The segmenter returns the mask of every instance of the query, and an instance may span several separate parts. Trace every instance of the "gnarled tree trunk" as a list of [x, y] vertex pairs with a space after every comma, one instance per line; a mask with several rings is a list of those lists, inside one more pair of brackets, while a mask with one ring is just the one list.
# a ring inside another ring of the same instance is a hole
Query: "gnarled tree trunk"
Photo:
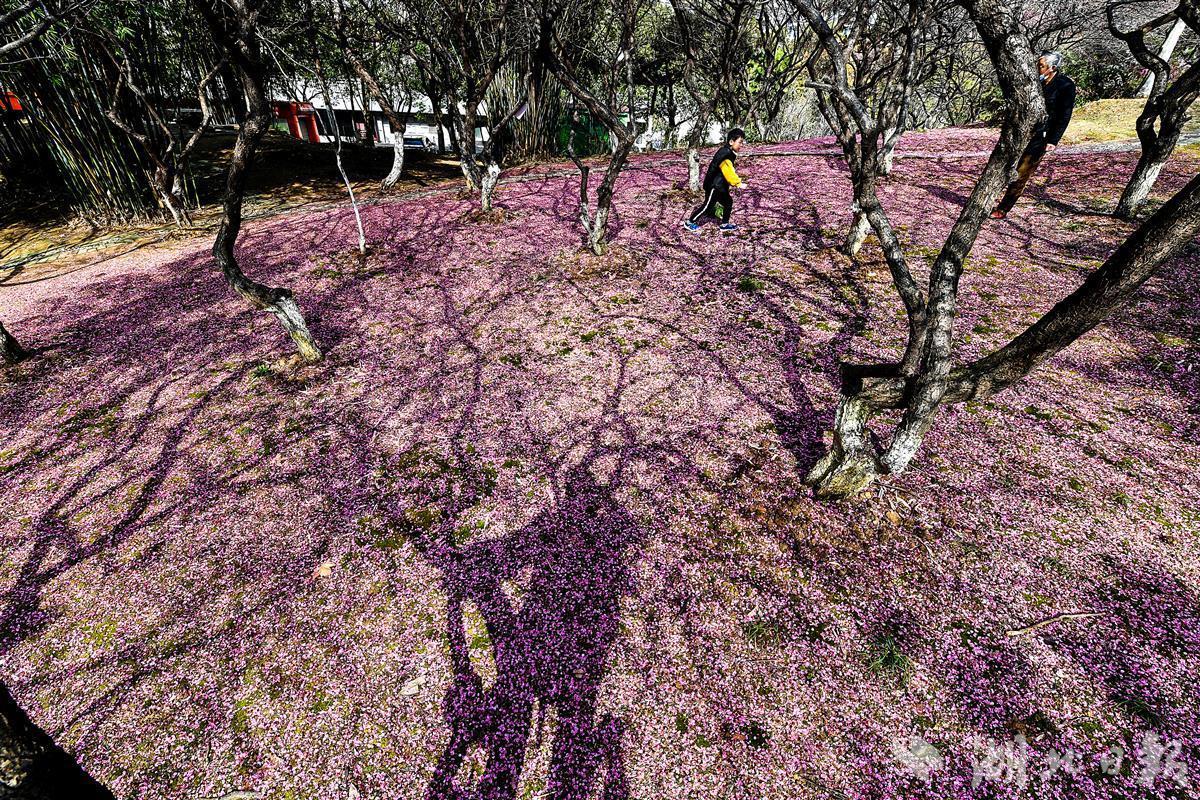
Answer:
[[[993, 202], [1005, 186], [1010, 172], [1036, 124], [1045, 114], [1040, 88], [1033, 70], [1034, 57], [1010, 4], [1004, 0], [961, 0], [976, 25], [993, 64], [1007, 105], [1000, 139], [931, 269], [927, 294], [920, 291], [910, 273], [903, 250], [876, 195], [875, 184], [882, 171], [885, 124], [873, 117], [850, 84], [844, 49], [819, 11], [806, 0], [796, 0], [797, 8], [809, 22], [832, 66], [832, 82], [815, 84], [819, 91], [828, 93], [828, 113], [850, 162], [857, 209], [866, 215], [879, 239], [908, 316], [910, 337], [901, 363], [858, 368], [845, 364], [843, 394], [836, 417], [833, 448], [805, 478], [821, 496], [847, 496], [867, 486], [880, 475], [903, 472], [933, 423], [949, 385], [959, 275]], [[880, 381], [903, 384], [902, 418], [881, 453], [867, 433], [867, 422], [880, 405], [870, 390]]]
[[28, 354], [22, 347], [16, 338], [9, 333], [0, 322], [0, 359], [7, 364], [13, 364], [25, 358]]
[[[1074, 292], [1004, 346], [975, 361], [948, 372], [942, 402], [981, 401], [1013, 385], [1124, 306], [1162, 264], [1177, 255], [1200, 234], [1200, 176], [1196, 177], [1142, 224]], [[860, 490], [882, 473], [899, 471], [880, 459], [864, 433], [866, 423], [873, 414], [886, 409], [909, 409], [915, 380], [901, 375], [895, 365], [842, 366], [842, 398], [836, 415], [833, 448], [806, 478], [822, 496], [843, 497]]]
[[843, 252], [850, 257], [857, 256], [871, 229], [870, 221], [866, 213], [857, 208], [853, 208], [853, 219], [842, 248]]
[[289, 334], [303, 359], [311, 363], [319, 361], [322, 355], [315, 339], [309, 331], [302, 313], [289, 289], [268, 287], [245, 277], [234, 253], [242, 222], [242, 211], [247, 173], [257, 148], [270, 125], [273, 116], [265, 96], [265, 69], [261, 57], [257, 26], [260, 4], [249, 0], [193, 0], [205, 18], [218, 42], [226, 51], [240, 80], [247, 103], [247, 115], [240, 127], [229, 163], [221, 217], [212, 252], [231, 288], [254, 306], [273, 314]]
[[[1200, 26], [1200, 4], [1193, 0], [1182, 0], [1177, 8], [1131, 31], [1120, 30], [1114, 12], [1126, 3], [1110, 4], [1107, 9], [1109, 30], [1116, 37], [1124, 41], [1133, 56], [1150, 74], [1147, 80], [1147, 100], [1135, 126], [1142, 149], [1138, 162], [1118, 202], [1115, 213], [1119, 218], [1130, 219], [1136, 216], [1148, 197], [1162, 168], [1169, 159], [1177, 144], [1190, 107], [1200, 95], [1200, 61], [1195, 62], [1168, 85], [1172, 72], [1170, 57], [1173, 50], [1172, 37], [1177, 40], [1182, 26]], [[1145, 41], [1145, 35], [1170, 22], [1174, 24], [1161, 51], [1157, 53], [1150, 50]]]

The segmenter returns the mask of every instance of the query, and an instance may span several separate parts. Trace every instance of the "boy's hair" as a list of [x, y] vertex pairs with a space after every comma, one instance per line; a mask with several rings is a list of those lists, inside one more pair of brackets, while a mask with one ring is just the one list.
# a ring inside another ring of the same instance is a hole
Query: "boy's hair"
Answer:
[[727, 132], [726, 139], [726, 145], [738, 139], [745, 139], [745, 131], [740, 128], [732, 128]]

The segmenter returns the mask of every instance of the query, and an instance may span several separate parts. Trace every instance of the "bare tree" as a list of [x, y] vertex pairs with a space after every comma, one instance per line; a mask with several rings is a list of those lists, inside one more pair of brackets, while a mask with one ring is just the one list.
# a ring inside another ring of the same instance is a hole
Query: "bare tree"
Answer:
[[222, 215], [212, 250], [215, 259], [233, 290], [257, 308], [270, 312], [278, 319], [293, 340], [302, 358], [309, 362], [319, 361], [322, 355], [316, 341], [308, 329], [302, 313], [293, 295], [288, 289], [267, 287], [246, 277], [238, 264], [234, 250], [241, 227], [246, 178], [258, 147], [272, 120], [265, 87], [266, 72], [258, 29], [263, 0], [192, 0], [207, 23], [216, 41], [227, 55], [240, 82], [247, 103], [247, 115], [240, 127], [229, 162], [225, 190], [222, 201]]
[[[392, 167], [381, 183], [382, 189], [392, 188], [402, 175], [405, 160], [404, 137], [413, 102], [413, 93], [409, 80], [401, 80], [397, 89], [405, 98], [405, 110], [401, 112], [393, 101], [394, 95], [384, 89], [374, 69], [370, 68], [361, 53], [361, 47], [375, 44], [362, 28], [350, 31], [351, 22], [369, 16], [372, 26], [385, 28], [392, 34], [388, 49], [398, 56], [412, 44], [405, 40], [409, 28], [402, 19], [396, 19], [392, 16], [394, 9], [403, 14], [403, 5], [396, 8], [362, 4], [361, 8], [353, 1], [348, 5], [342, 0], [338, 0], [338, 12], [335, 16], [335, 31], [340, 51], [371, 97], [379, 106], [394, 135]], [[401, 73], [407, 65], [397, 58], [398, 63], [393, 65], [393, 73]]]
[[[875, 197], [878, 179], [891, 173], [895, 146], [907, 126], [908, 108], [917, 80], [918, 58], [929, 23], [938, 10], [933, 4], [917, 0], [896, 4], [851, 5], [839, 8], [833, 23], [812, 2], [797, 0], [797, 8], [818, 37], [820, 44], [805, 63], [811, 79], [807, 85], [816, 90], [819, 108], [840, 143], [854, 178], [855, 192], [852, 223], [842, 249], [851, 256], [857, 255], [873, 223], [868, 219], [868, 209], [878, 203]], [[833, 83], [819, 80], [823, 71], [833, 75]]]
[[748, 0], [671, 0], [682, 42], [685, 58], [682, 76], [684, 86], [695, 108], [695, 120], [686, 137], [686, 151], [690, 191], [701, 191], [701, 177], [699, 148], [704, 143], [718, 103], [722, 87], [732, 84], [734, 71], [739, 67], [744, 73], [747, 47], [745, 30], [752, 3]]
[[853, 89], [844, 51], [824, 15], [807, 0], [796, 0], [796, 5], [817, 36], [827, 64], [828, 82], [813, 84], [830, 95], [830, 104], [843, 130], [858, 130], [856, 138], [842, 142], [850, 164], [856, 206], [867, 218], [878, 237], [908, 319], [908, 343], [900, 363], [869, 368], [868, 374], [890, 375], [912, 384], [905, 414], [884, 454], [879, 454], [867, 436], [866, 421], [875, 409], [863, 396], [860, 383], [846, 382], [836, 420], [834, 446], [807, 478], [824, 494], [850, 494], [884, 472], [901, 472], [917, 450], [939, 407], [950, 365], [958, 276], [990, 207], [1006, 184], [1013, 165], [1045, 111], [1028, 41], [1021, 33], [1010, 0], [964, 0], [990, 54], [1008, 105], [998, 143], [950, 235], [931, 268], [928, 293], [922, 291], [909, 270], [906, 254], [877, 196], [875, 183], [882, 170], [882, 144], [887, 125], [874, 117]]
[[[139, 85], [128, 57], [115, 55], [102, 43], [117, 74], [110, 105], [106, 113], [109, 120], [141, 148], [154, 167], [149, 182], [162, 207], [169, 212], [176, 225], [182, 227], [190, 224], [191, 220], [184, 188], [184, 178], [190, 156], [211, 121], [211, 107], [207, 95], [209, 85], [225, 64], [224, 58], [202, 76], [197, 87], [197, 96], [202, 115], [201, 120], [192, 134], [185, 142], [180, 142], [160, 112], [161, 100], [154, 102]], [[124, 116], [121, 111], [121, 100], [124, 93], [132, 97], [148, 125], [144, 128]]]
[[353, 188], [342, 160], [343, 142], [330, 91], [328, 79], [325, 73], [322, 60], [318, 57], [315, 65], [324, 103], [329, 116], [329, 122], [335, 142], [335, 165], [347, 191], [356, 225], [359, 253], [365, 256], [367, 252], [367, 244], [361, 214]]
[[1146, 0], [1122, 0], [1107, 6], [1108, 26], [1113, 35], [1124, 41], [1135, 59], [1149, 71], [1153, 80], [1145, 104], [1135, 126], [1141, 146], [1141, 155], [1119, 200], [1115, 212], [1118, 217], [1130, 219], [1136, 216], [1152, 189], [1162, 168], [1176, 147], [1190, 108], [1200, 94], [1200, 60], [1195, 60], [1172, 81], [1170, 59], [1150, 49], [1146, 42], [1146, 36], [1164, 26], [1184, 23], [1200, 34], [1200, 0], [1181, 0], [1176, 8], [1128, 31], [1122, 30], [1117, 19], [1118, 11], [1143, 4]]
[[[859, 491], [881, 475], [901, 473], [914, 456], [943, 403], [983, 399], [1015, 383], [1120, 308], [1163, 262], [1176, 254], [1200, 232], [1200, 177], [1196, 178], [1129, 236], [1081, 286], [1008, 344], [964, 366], [953, 365], [953, 326], [962, 264], [1025, 143], [1046, 112], [1033, 67], [1034, 57], [1027, 38], [1020, 30], [1011, 0], [962, 0], [987, 49], [1006, 103], [999, 141], [931, 269], [928, 292], [922, 292], [909, 274], [902, 250], [877, 199], [867, 193], [860, 199], [879, 238], [909, 318], [909, 337], [904, 355], [898, 363], [842, 366], [842, 393], [835, 418], [833, 446], [805, 478], [821, 496], [840, 497]], [[853, 93], [835, 53], [830, 89], [866, 131], [874, 128]], [[902, 416], [886, 445], [876, 443], [866, 423], [885, 409], [900, 409]], [[863, 138], [863, 157], [872, 157], [877, 139]], [[820, 28], [823, 42], [832, 34]], [[820, 19], [811, 9], [805, 16]]]
[[[563, 30], [571, 28], [577, 31], [573, 24], [564, 24], [566, 8], [544, 5], [539, 27], [538, 56], [569, 93], [585, 107], [591, 118], [603, 124], [611, 139], [612, 150], [604, 176], [596, 194], [596, 204], [593, 212], [589, 198], [590, 169], [578, 156], [574, 147], [574, 129], [568, 143], [569, 154], [580, 172], [580, 220], [584, 230], [586, 245], [597, 255], [603, 255], [607, 248], [607, 229], [615, 184], [632, 150], [635, 139], [634, 76], [633, 48], [640, 3], [614, 3], [610, 9], [619, 28], [616, 53], [607, 61], [611, 68], [605, 72], [605, 92], [592, 92], [569, 54], [570, 48], [564, 39]], [[622, 112], [617, 104], [622, 88], [626, 96], [626, 109]], [[620, 117], [624, 112], [629, 122], [623, 122]]]
[[[469, 190], [480, 193], [482, 210], [491, 212], [493, 195], [501, 170], [495, 146], [501, 129], [513, 120], [526, 98], [498, 116], [489, 108], [496, 121], [489, 128], [489, 140], [483, 148], [484, 169], [481, 170], [476, 151], [476, 130], [480, 116], [480, 108], [502, 65], [511, 56], [514, 37], [509, 35], [516, 16], [511, 0], [480, 0], [470, 3], [439, 0], [413, 19], [421, 19], [423, 41], [438, 63], [451, 110], [451, 123], [456, 136], [461, 168]], [[462, 111], [458, 110], [460, 96]]]
[[734, 81], [728, 84], [728, 102], [731, 118], [754, 128], [762, 141], [774, 138], [778, 133], [776, 122], [784, 102], [806, 70], [807, 61], [805, 57], [812, 44], [810, 37], [803, 35], [806, 30], [802, 21], [797, 20], [792, 4], [778, 0], [758, 0], [750, 38], [751, 50], [747, 68], [739, 70]]

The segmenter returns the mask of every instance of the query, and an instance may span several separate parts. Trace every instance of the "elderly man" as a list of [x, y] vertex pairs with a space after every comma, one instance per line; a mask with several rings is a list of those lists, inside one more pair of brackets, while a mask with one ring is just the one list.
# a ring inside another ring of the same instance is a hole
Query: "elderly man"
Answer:
[[1043, 157], [1056, 148], [1071, 119], [1076, 95], [1076, 84], [1067, 76], [1059, 73], [1062, 57], [1058, 52], [1044, 52], [1038, 60], [1038, 71], [1042, 86], [1047, 114], [1045, 121], [1036, 129], [1031, 140], [1019, 160], [1016, 179], [1010, 184], [1004, 196], [991, 216], [997, 219], [1003, 219], [1018, 200]]

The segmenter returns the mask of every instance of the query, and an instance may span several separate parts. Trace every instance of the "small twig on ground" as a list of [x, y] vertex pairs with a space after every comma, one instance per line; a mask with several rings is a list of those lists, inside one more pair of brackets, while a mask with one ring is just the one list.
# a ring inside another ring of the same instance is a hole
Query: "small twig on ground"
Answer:
[[1057, 621], [1069, 619], [1080, 619], [1091, 618], [1101, 616], [1100, 612], [1088, 611], [1070, 611], [1059, 613], [1038, 621], [1027, 626], [1007, 631], [1007, 635], [1012, 636], [1016, 636], [1031, 632], [1047, 626]]
[[930, 561], [930, 565], [938, 575], [942, 574], [939, 564], [929, 544], [924, 540], [918, 537], [916, 537], [920, 542], [924, 548]]

